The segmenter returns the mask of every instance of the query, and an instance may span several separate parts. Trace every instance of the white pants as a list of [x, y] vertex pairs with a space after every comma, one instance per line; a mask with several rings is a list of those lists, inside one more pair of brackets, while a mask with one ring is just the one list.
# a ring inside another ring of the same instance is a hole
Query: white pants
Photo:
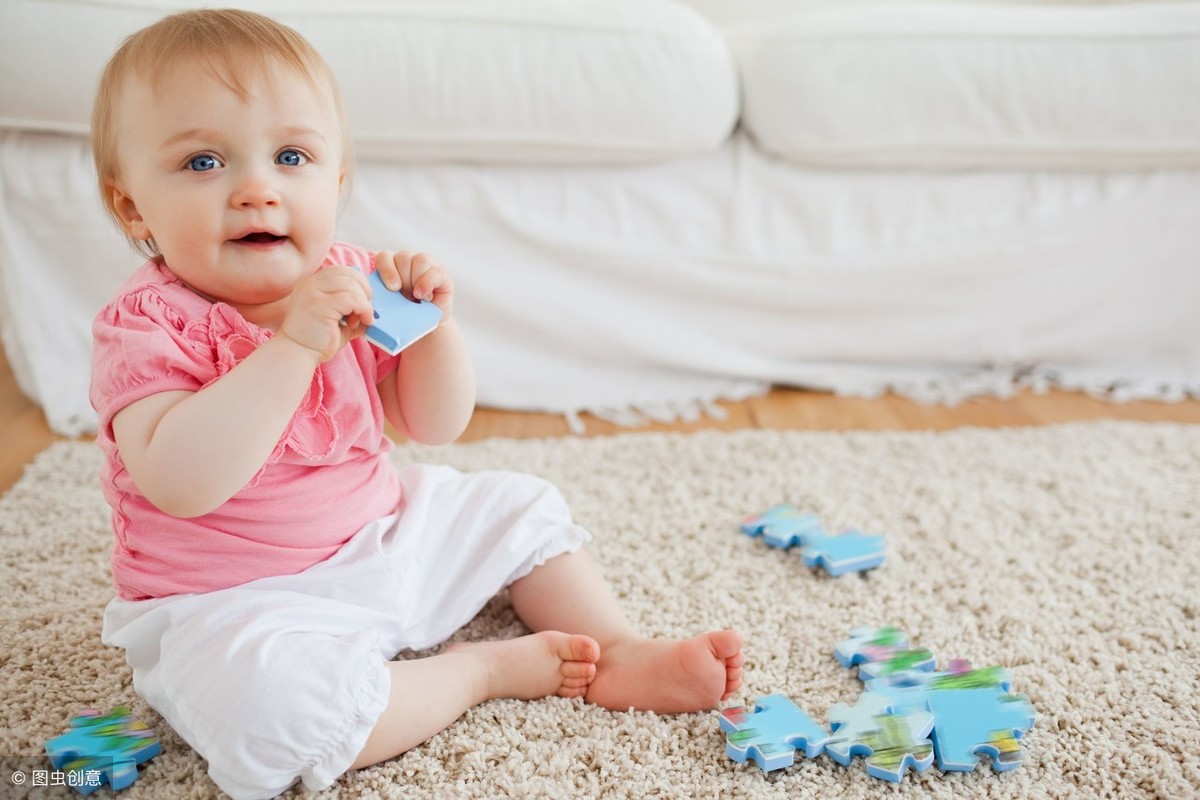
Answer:
[[136, 690], [208, 763], [210, 777], [236, 800], [274, 797], [299, 779], [313, 791], [328, 787], [353, 763], [387, 703], [391, 686], [386, 662], [405, 649], [422, 649], [443, 641], [472, 618], [493, 595], [550, 558], [580, 548], [591, 536], [574, 523], [559, 490], [538, 478], [510, 472], [460, 473], [447, 467], [417, 465], [400, 470], [403, 495], [399, 513], [368, 524], [332, 558], [299, 574], [266, 578], [219, 591], [140, 601], [112, 600], [105, 613], [103, 640], [126, 650]]

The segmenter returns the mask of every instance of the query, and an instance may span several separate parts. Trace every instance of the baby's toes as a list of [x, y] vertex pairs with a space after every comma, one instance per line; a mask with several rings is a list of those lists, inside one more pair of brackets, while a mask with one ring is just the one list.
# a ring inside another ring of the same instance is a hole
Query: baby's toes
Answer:
[[579, 662], [594, 665], [600, 658], [600, 649], [598, 643], [590, 637], [578, 634], [569, 636], [561, 646], [558, 655], [565, 662]]
[[596, 672], [596, 663], [579, 661], [564, 661], [560, 667], [560, 672], [563, 677], [564, 681], [583, 681], [588, 684], [594, 679]]
[[595, 677], [596, 671], [596, 665], [590, 662], [570, 661], [564, 661], [560, 667], [560, 673], [562, 677], [561, 685], [557, 692], [559, 696], [570, 698], [585, 696], [588, 689]]
[[738, 667], [745, 661], [742, 653], [743, 637], [737, 630], [727, 629], [708, 633], [707, 637], [714, 656], [731, 665], [734, 661]]

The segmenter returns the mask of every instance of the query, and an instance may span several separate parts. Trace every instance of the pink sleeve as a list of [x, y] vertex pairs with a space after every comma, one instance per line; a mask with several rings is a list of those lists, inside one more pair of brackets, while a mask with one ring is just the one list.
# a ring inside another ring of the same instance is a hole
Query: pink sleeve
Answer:
[[187, 340], [185, 319], [165, 301], [158, 287], [150, 286], [118, 297], [101, 311], [93, 322], [93, 349], [90, 400], [100, 417], [100, 424], [105, 431], [116, 413], [135, 401], [160, 392], [173, 390], [196, 391], [217, 376], [212, 360]]

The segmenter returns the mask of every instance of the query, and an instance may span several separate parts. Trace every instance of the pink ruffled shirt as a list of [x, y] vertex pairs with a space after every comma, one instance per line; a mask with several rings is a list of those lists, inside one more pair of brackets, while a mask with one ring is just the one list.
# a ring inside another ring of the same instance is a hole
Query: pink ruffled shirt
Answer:
[[[138, 269], [96, 317], [90, 397], [99, 415], [98, 441], [107, 458], [101, 478], [105, 497], [113, 510], [114, 546], [111, 571], [120, 597], [133, 600], [216, 590], [272, 575], [295, 574], [334, 555], [364, 524], [393, 512], [399, 503], [399, 481], [386, 455], [392, 445], [384, 433], [384, 417], [375, 384], [395, 368], [397, 360], [370, 345], [363, 337], [354, 340], [316, 371], [310, 389], [263, 468], [236, 496], [201, 518], [181, 519], [162, 512], [139, 492], [124, 466], [111, 432], [111, 419], [125, 406], [153, 394], [173, 390], [196, 391], [217, 380], [272, 335], [248, 321], [229, 305], [209, 302], [183, 285], [168, 269], [152, 261]], [[373, 254], [348, 245], [334, 244], [325, 262], [373, 270]]]

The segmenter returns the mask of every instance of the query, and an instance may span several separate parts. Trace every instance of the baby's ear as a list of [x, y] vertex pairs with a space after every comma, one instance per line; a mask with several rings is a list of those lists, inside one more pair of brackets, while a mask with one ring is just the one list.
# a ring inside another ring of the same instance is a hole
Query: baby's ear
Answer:
[[126, 193], [117, 181], [110, 181], [108, 185], [110, 203], [115, 217], [129, 236], [141, 240], [148, 240], [152, 238], [152, 234], [138, 210], [132, 197]]

